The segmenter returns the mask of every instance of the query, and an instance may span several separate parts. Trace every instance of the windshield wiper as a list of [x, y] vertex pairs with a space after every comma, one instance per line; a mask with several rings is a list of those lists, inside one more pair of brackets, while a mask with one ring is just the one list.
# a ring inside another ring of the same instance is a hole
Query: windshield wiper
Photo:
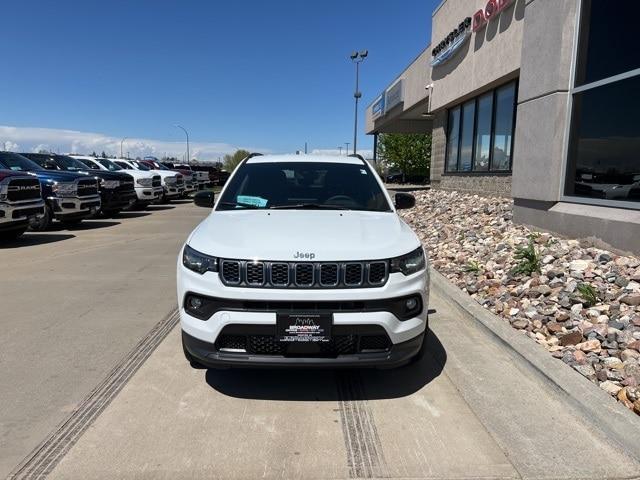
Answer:
[[264, 209], [264, 207], [260, 207], [256, 205], [243, 203], [233, 202], [221, 201], [223, 202], [219, 202], [219, 205], [224, 205], [229, 206], [240, 207], [250, 209]]
[[301, 204], [281, 205], [277, 205], [269, 207], [271, 209], [319, 209], [342, 210], [351, 210], [348, 208], [343, 206], [337, 205], [328, 204], [308, 203], [299, 203]]

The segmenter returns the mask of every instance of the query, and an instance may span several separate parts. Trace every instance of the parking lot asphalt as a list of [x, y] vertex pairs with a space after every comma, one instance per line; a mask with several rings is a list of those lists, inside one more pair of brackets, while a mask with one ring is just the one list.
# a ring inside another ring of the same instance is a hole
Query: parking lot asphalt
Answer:
[[486, 331], [456, 315], [443, 297], [432, 298], [432, 334], [429, 338], [429, 354], [418, 364], [391, 371], [363, 370], [336, 371], [298, 370], [193, 370], [182, 357], [179, 327], [175, 328], [120, 393], [53, 470], [49, 479], [101, 478], [172, 479], [212, 478], [321, 479], [365, 478], [442, 479], [604, 479], [636, 477], [640, 472], [640, 465], [610, 444], [601, 434], [580, 420], [560, 394], [520, 371], [507, 349], [491, 340]]
[[640, 465], [608, 442], [602, 434], [581, 420], [559, 393], [521, 370], [509, 351], [474, 322], [460, 317], [445, 298], [433, 294], [428, 355], [418, 364], [391, 371], [365, 370], [332, 371], [326, 370], [193, 370], [184, 359], [174, 312], [176, 252], [190, 231], [208, 212], [183, 203], [169, 208], [159, 207], [150, 215], [126, 214], [120, 219], [90, 222], [77, 230], [28, 235], [23, 242], [0, 251], [0, 261], [10, 274], [0, 280], [3, 304], [0, 343], [0, 405], [0, 479], [10, 473], [38, 444], [42, 453], [16, 473], [16, 478], [86, 479], [117, 478], [268, 478], [430, 478], [475, 478], [574, 479], [631, 478], [640, 475]]
[[152, 206], [141, 212], [124, 212], [115, 218], [85, 221], [76, 228], [68, 229], [56, 224], [51, 232], [27, 233], [18, 241], [0, 246], [0, 294], [1, 304], [0, 323], [0, 478], [5, 478], [19, 462], [35, 448], [89, 393], [150, 329], [175, 308], [175, 266], [178, 250], [188, 234], [209, 212], [180, 201], [174, 205]]

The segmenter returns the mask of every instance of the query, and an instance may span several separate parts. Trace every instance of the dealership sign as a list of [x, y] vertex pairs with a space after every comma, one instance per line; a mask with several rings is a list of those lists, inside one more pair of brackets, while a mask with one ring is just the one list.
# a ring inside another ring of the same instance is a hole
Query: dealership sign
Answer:
[[484, 9], [481, 9], [476, 12], [473, 17], [473, 33], [483, 28], [490, 21], [495, 18], [514, 1], [512, 0], [489, 0]]
[[375, 119], [385, 114], [385, 100], [386, 96], [384, 92], [383, 92], [378, 99], [376, 99], [371, 108], [372, 110], [372, 118]]
[[386, 90], [384, 110], [385, 112], [390, 110], [404, 100], [403, 89], [403, 81], [404, 80], [400, 79], [393, 85]]
[[471, 33], [470, 29], [472, 22], [472, 18], [468, 17], [463, 21], [438, 44], [432, 51], [432, 59], [430, 63], [432, 67], [440, 65], [452, 58], [453, 56], [466, 41], [470, 37]]

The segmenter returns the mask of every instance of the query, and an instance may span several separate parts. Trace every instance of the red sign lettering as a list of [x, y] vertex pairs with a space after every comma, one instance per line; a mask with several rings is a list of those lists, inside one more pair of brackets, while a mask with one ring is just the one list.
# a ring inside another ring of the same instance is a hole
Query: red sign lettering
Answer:
[[484, 9], [478, 10], [473, 16], [473, 25], [472, 30], [475, 32], [484, 27], [489, 21], [498, 16], [498, 14], [510, 5], [514, 0], [489, 0]]

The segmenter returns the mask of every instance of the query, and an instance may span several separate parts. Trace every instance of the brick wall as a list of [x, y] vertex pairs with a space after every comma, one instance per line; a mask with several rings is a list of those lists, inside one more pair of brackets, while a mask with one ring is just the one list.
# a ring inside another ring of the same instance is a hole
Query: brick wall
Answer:
[[432, 186], [437, 188], [441, 180], [445, 165], [446, 135], [445, 131], [446, 125], [447, 111], [440, 111], [435, 114], [433, 121], [432, 140], [431, 163], [430, 177]]
[[491, 196], [511, 197], [511, 183], [512, 177], [508, 175], [495, 176], [489, 175], [446, 175], [441, 177], [441, 180], [435, 188], [446, 190], [457, 190], [455, 191]]

